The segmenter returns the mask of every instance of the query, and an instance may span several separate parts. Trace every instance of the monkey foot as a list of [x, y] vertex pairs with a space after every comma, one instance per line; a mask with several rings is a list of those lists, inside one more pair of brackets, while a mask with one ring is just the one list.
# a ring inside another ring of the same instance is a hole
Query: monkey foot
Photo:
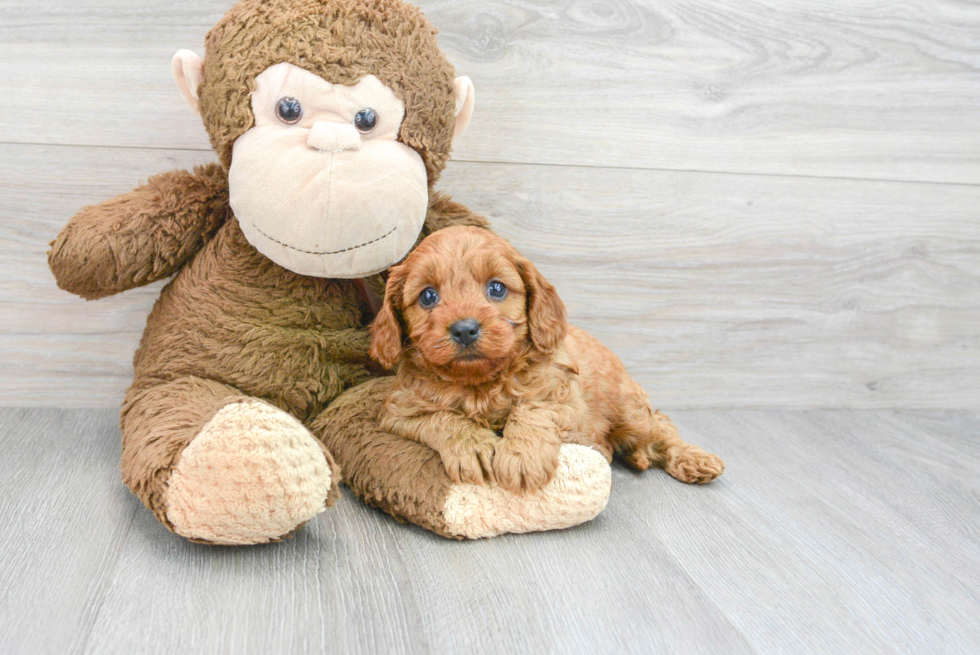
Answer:
[[226, 405], [210, 419], [183, 452], [169, 480], [167, 495], [167, 518], [177, 533], [196, 541], [230, 545], [265, 543], [285, 536], [325, 509], [333, 478], [331, 468], [318, 442], [299, 421], [289, 414], [262, 401], [247, 400]]
[[519, 533], [567, 528], [590, 520], [605, 508], [611, 491], [611, 469], [605, 457], [594, 449], [579, 444], [564, 444], [560, 451], [558, 468], [553, 479], [539, 491], [532, 493], [513, 493], [494, 484], [487, 485], [458, 484], [451, 487], [444, 509], [444, 519], [449, 533], [456, 536], [473, 539], [495, 536], [507, 533]]

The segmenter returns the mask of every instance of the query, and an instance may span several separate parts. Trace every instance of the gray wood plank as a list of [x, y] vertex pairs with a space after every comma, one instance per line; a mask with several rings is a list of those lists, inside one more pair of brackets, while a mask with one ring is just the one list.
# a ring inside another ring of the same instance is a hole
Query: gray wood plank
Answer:
[[[411, 572], [415, 602], [424, 612], [426, 635], [435, 653], [474, 652], [627, 653], [715, 652], [738, 653], [755, 652], [751, 643], [681, 569], [652, 531], [638, 527], [630, 510], [614, 499], [602, 515], [592, 523], [567, 531], [505, 537], [467, 545], [465, 550], [428, 539], [417, 545], [401, 543], [399, 549]], [[617, 489], [624, 471], [617, 471], [613, 487]]]
[[[647, 0], [422, 0], [420, 4], [441, 31], [440, 41], [459, 71], [474, 78], [478, 99], [473, 125], [456, 152], [459, 160], [568, 164], [977, 183], [980, 171], [980, 6], [968, 2], [917, 0], [896, 4], [887, 0], [782, 2]], [[0, 10], [0, 141], [209, 149], [204, 130], [182, 104], [171, 78], [169, 59], [178, 48], [202, 49], [204, 34], [230, 5], [229, 0], [178, 3], [162, 0], [49, 0], [42, 5], [26, 0], [6, 0]]]
[[976, 527], [980, 522], [980, 424], [976, 413], [937, 413], [918, 421], [916, 413], [836, 411], [801, 412], [682, 412], [675, 418], [686, 437], [725, 456], [727, 468], [721, 482], [696, 495], [672, 484], [651, 495], [646, 479], [630, 478], [617, 488], [618, 499], [656, 532], [683, 569], [760, 652], [975, 652], [980, 646], [980, 548]]
[[121, 485], [116, 465], [120, 449], [116, 413], [109, 411], [0, 409], [0, 548], [0, 653], [80, 653], [89, 635], [108, 588], [109, 579], [139, 503]]
[[976, 412], [808, 411], [762, 410], [678, 412], [674, 417], [685, 436], [726, 458], [726, 475], [709, 487], [685, 486], [658, 470], [639, 474], [615, 466], [613, 499], [598, 520], [571, 530], [474, 542], [447, 541], [362, 506], [349, 495], [287, 542], [263, 547], [213, 548], [188, 543], [166, 532], [124, 489], [114, 468], [118, 451], [114, 411], [5, 410], [0, 412], [0, 442], [7, 454], [0, 464], [0, 636], [3, 652], [312, 652], [391, 653], [508, 652], [897, 652], [973, 652], [980, 648], [980, 548], [976, 526], [980, 524], [980, 415]]
[[[980, 276], [980, 187], [825, 179], [454, 162], [439, 185], [470, 206], [489, 215], [497, 228], [537, 263], [559, 289], [574, 320], [611, 346], [662, 408], [781, 406], [794, 407], [975, 407], [980, 390]], [[0, 404], [116, 407], [129, 380], [131, 356], [160, 284], [89, 304], [57, 289], [46, 266], [47, 243], [80, 206], [126, 191], [152, 173], [209, 161], [208, 152], [0, 145], [0, 384]]]
[[749, 645], [645, 530], [637, 529], [631, 513], [612, 509], [591, 525], [559, 533], [507, 537], [479, 542], [453, 542], [395, 521], [360, 504], [348, 494], [336, 507], [310, 523], [297, 538], [274, 546], [227, 549], [191, 545], [165, 533], [148, 513], [140, 513], [124, 545], [85, 652], [94, 653], [251, 652], [438, 653], [477, 652], [621, 653], [674, 652], [753, 652]]
[[[125, 544], [86, 651], [94, 653], [171, 652], [193, 649], [203, 652], [343, 652], [347, 653], [482, 652], [638, 652], [703, 651], [752, 652], [748, 644], [664, 553], [663, 547], [647, 542], [645, 534], [605, 518], [595, 525], [563, 533], [507, 538], [477, 543], [447, 541], [413, 527], [401, 525], [347, 496], [337, 507], [311, 522], [297, 538], [270, 547], [218, 549], [186, 544], [165, 533], [146, 512], [139, 516]], [[628, 587], [612, 577], [627, 560], [642, 563]], [[700, 627], [691, 631], [692, 618]]]
[[419, 608], [411, 601], [410, 584], [394, 542], [404, 537], [405, 528], [360, 505], [348, 495], [337, 507], [314, 519], [296, 537], [279, 544], [258, 547], [218, 548], [192, 544], [168, 533], [148, 512], [140, 512], [123, 546], [118, 565], [108, 580], [108, 589], [85, 653], [170, 653], [179, 652], [292, 653], [334, 652], [355, 653], [428, 653], [421, 625]]

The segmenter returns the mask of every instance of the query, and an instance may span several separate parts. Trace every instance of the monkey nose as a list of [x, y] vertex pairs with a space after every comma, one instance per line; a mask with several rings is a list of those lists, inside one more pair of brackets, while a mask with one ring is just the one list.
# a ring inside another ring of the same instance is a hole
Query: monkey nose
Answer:
[[325, 121], [318, 121], [313, 126], [307, 140], [308, 145], [314, 149], [327, 152], [339, 152], [347, 150], [357, 150], [360, 146], [360, 135], [354, 126], [350, 124]]

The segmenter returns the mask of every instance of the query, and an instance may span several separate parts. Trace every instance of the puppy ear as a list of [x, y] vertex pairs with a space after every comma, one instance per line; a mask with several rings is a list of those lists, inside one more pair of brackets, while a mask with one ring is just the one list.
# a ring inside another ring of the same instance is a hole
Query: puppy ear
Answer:
[[541, 274], [533, 264], [526, 260], [520, 260], [518, 264], [518, 269], [523, 279], [527, 295], [527, 310], [529, 335], [536, 349], [545, 354], [552, 354], [562, 346], [567, 333], [566, 309], [555, 288]]
[[371, 326], [372, 341], [369, 355], [388, 369], [393, 369], [401, 358], [403, 340], [401, 326], [397, 313], [400, 308], [404, 278], [401, 274], [400, 267], [394, 267], [387, 283], [382, 307]]

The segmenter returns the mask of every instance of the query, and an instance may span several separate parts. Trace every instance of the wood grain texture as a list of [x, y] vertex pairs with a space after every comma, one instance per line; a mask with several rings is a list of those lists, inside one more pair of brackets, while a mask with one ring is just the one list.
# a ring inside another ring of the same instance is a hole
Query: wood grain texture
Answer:
[[[478, 100], [472, 127], [455, 154], [459, 160], [565, 164], [977, 183], [980, 169], [980, 4], [953, 0], [877, 0], [705, 1], [669, 0], [420, 0], [420, 5], [440, 31], [440, 42], [460, 71], [474, 79]], [[0, 9], [0, 142], [210, 149], [203, 129], [182, 103], [171, 78], [169, 59], [178, 48], [202, 50], [204, 34], [230, 5], [230, 0], [179, 2], [172, 0], [6, 0]]]
[[686, 412], [675, 417], [688, 440], [713, 446], [726, 457], [725, 487], [713, 488], [710, 498], [694, 497], [691, 503], [677, 501], [687, 490], [665, 485], [662, 494], [649, 495], [642, 479], [632, 477], [616, 491], [638, 521], [652, 523], [671, 553], [692, 579], [760, 652], [974, 652], [980, 635], [977, 589], [980, 584], [980, 546], [975, 534], [980, 514], [978, 478], [980, 434], [976, 413], [911, 414], [894, 412]]
[[0, 635], [3, 652], [64, 653], [282, 652], [411, 653], [506, 652], [618, 653], [717, 652], [733, 653], [974, 652], [980, 648], [980, 538], [980, 485], [980, 416], [975, 412], [812, 411], [690, 411], [673, 415], [686, 438], [724, 456], [728, 468], [719, 482], [703, 488], [683, 485], [659, 471], [636, 474], [616, 465], [610, 506], [595, 521], [571, 530], [470, 542], [446, 541], [411, 526], [400, 525], [346, 495], [335, 507], [312, 521], [294, 539], [267, 547], [221, 548], [192, 545], [168, 533], [123, 489], [115, 468], [119, 436], [112, 411], [0, 410], [0, 439], [6, 455], [0, 461]]
[[121, 486], [116, 466], [121, 448], [116, 415], [106, 411], [36, 411], [0, 409], [0, 549], [0, 653], [81, 653], [105, 597], [111, 572], [116, 569], [121, 543], [129, 530], [136, 508], [131, 495]]
[[[527, 254], [559, 288], [573, 321], [595, 333], [619, 355], [661, 408], [774, 406], [805, 407], [976, 407], [980, 392], [980, 269], [980, 187], [633, 170], [455, 162], [440, 185], [474, 209], [489, 215], [497, 229]], [[207, 162], [211, 155], [202, 152], [0, 145], [0, 303], [0, 404], [117, 407], [131, 376], [130, 360], [161, 283], [96, 302], [85, 302], [57, 289], [45, 263], [47, 244], [78, 207], [125, 191], [155, 172]]]

